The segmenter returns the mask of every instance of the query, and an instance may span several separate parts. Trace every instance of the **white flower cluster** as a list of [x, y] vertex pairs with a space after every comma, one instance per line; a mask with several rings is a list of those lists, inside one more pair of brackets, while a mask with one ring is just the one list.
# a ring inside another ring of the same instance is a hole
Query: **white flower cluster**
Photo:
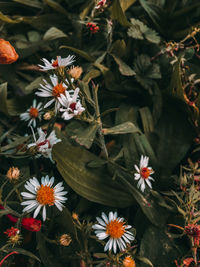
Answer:
[[[54, 111], [51, 111], [44, 114], [44, 119], [50, 119], [52, 114], [58, 114], [60, 111], [64, 120], [69, 120], [76, 116], [80, 115], [85, 109], [82, 105], [79, 95], [80, 89], [76, 87], [73, 78], [63, 79], [64, 74], [63, 70], [74, 62], [75, 56], [71, 55], [65, 58], [61, 58], [59, 55], [56, 60], [52, 59], [51, 62], [44, 58], [42, 60], [44, 64], [39, 66], [42, 71], [54, 71], [56, 72], [49, 76], [49, 81], [43, 79], [43, 84], [40, 84], [40, 86], [35, 94], [45, 100], [46, 100], [44, 106], [42, 102], [37, 103], [36, 99], [34, 99], [31, 107], [25, 112], [20, 115], [20, 119], [28, 122], [28, 126], [37, 127], [37, 121], [41, 121], [41, 117], [44, 112], [43, 110], [49, 107], [54, 103]], [[43, 156], [52, 160], [51, 154], [53, 145], [54, 145], [62, 140], [57, 138], [54, 131], [50, 132], [49, 137], [41, 128], [37, 128], [38, 135], [38, 139], [37, 141], [35, 135], [33, 131], [34, 143], [28, 145], [28, 148], [34, 147], [37, 152], [36, 157]], [[76, 69], [80, 75], [83, 69], [77, 67], [70, 71], [75, 73]], [[62, 73], [62, 77], [58, 77], [55, 73]]]
[[[50, 106], [54, 103], [55, 105], [55, 113], [63, 112], [62, 117], [65, 120], [69, 120], [76, 116], [81, 114], [85, 109], [82, 105], [80, 100], [79, 93], [80, 89], [78, 87], [74, 90], [70, 89], [70, 85], [68, 79], [63, 80], [65, 81], [59, 81], [58, 75], [54, 74], [49, 76], [49, 82], [44, 79], [44, 84], [40, 84], [40, 88], [38, 90], [35, 94], [40, 97], [47, 98], [48, 100], [44, 106], [44, 109]], [[24, 113], [20, 115], [21, 120], [29, 121], [28, 126], [36, 127], [37, 120], [41, 120], [41, 116], [43, 112], [42, 109], [42, 103], [37, 104], [36, 99], [34, 99], [31, 107]], [[59, 55], [56, 60], [51, 59], [51, 62], [44, 58], [42, 60], [44, 63], [44, 67], [43, 65], [39, 65], [42, 71], [54, 70], [66, 67], [70, 65], [74, 62], [74, 56], [69, 55], [67, 58], [61, 58]], [[70, 82], [71, 84], [75, 83], [73, 77]]]

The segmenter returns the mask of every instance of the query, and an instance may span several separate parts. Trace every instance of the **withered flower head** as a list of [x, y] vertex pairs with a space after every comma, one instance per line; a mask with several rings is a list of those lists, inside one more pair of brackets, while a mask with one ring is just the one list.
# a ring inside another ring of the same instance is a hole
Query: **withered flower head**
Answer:
[[71, 76], [73, 78], [76, 80], [79, 79], [83, 71], [82, 67], [77, 66], [75, 67], [71, 67], [68, 72]]
[[126, 267], [135, 267], [136, 266], [135, 262], [132, 258], [131, 256], [128, 256], [124, 258], [123, 262], [123, 266]]
[[72, 240], [70, 235], [66, 234], [65, 234], [61, 235], [61, 236], [59, 240], [60, 245], [65, 246], [69, 246]]
[[20, 170], [16, 167], [10, 167], [6, 175], [7, 177], [10, 181], [14, 180], [18, 180], [20, 175]]
[[7, 41], [3, 39], [0, 39], [0, 64], [10, 64], [16, 61], [18, 58], [19, 57], [14, 48], [10, 43], [10, 42]]
[[72, 214], [72, 218], [77, 221], [79, 220], [79, 217], [77, 213], [73, 212]]

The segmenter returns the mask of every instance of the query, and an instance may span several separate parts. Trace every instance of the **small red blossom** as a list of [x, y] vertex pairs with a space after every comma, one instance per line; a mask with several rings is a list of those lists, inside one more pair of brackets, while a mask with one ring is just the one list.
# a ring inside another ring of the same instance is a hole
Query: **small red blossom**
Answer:
[[18, 58], [19, 57], [14, 48], [9, 42], [3, 39], [0, 39], [0, 64], [10, 64], [16, 61]]
[[90, 22], [89, 21], [86, 25], [86, 26], [92, 34], [94, 34], [98, 32], [99, 30], [99, 26], [98, 28], [97, 24]]
[[187, 224], [189, 225], [185, 226], [185, 232], [187, 235], [192, 237], [194, 241], [194, 245], [197, 246], [199, 246], [200, 238], [200, 225], [194, 224], [196, 225], [192, 224]]
[[95, 7], [96, 9], [100, 9], [104, 7], [106, 4], [106, 0], [103, 0], [99, 1]]
[[7, 237], [12, 237], [17, 235], [18, 233], [19, 235], [19, 229], [17, 228], [12, 227], [8, 229], [3, 233], [9, 236]]
[[24, 228], [29, 231], [36, 232], [40, 231], [41, 227], [41, 220], [39, 220], [32, 218], [23, 218], [21, 223], [23, 228]]

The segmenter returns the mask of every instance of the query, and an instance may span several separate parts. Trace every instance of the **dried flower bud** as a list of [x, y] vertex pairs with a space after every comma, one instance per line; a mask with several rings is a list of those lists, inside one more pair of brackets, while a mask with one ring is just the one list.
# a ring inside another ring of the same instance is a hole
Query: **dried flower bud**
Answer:
[[34, 218], [30, 217], [31, 218], [23, 218], [21, 222], [23, 228], [24, 228], [29, 231], [36, 232], [40, 231], [41, 227], [41, 220], [38, 220]]
[[71, 67], [68, 72], [71, 76], [73, 78], [76, 80], [79, 79], [83, 71], [82, 67], [77, 66], [75, 67]]
[[69, 246], [72, 240], [70, 235], [66, 234], [65, 234], [61, 235], [61, 236], [59, 240], [60, 245], [65, 246]]
[[20, 175], [20, 170], [16, 167], [10, 167], [6, 175], [7, 177], [10, 181], [14, 180], [18, 180]]
[[131, 256], [128, 256], [124, 258], [123, 262], [123, 266], [126, 267], [135, 267], [136, 266], [135, 262], [132, 258]]
[[43, 116], [44, 120], [49, 120], [54, 116], [54, 112], [50, 111], [46, 112]]
[[14, 48], [9, 42], [3, 39], [0, 39], [0, 64], [10, 64], [16, 61], [18, 58], [19, 57]]
[[78, 214], [73, 212], [72, 214], [72, 218], [77, 221], [79, 220], [79, 218]]

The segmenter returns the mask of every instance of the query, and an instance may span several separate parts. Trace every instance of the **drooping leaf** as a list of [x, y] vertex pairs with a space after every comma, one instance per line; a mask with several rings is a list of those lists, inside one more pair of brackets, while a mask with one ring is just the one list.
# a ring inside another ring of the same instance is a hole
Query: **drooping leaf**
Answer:
[[35, 255], [31, 252], [21, 248], [13, 247], [15, 248], [8, 248], [7, 251], [10, 252], [15, 251], [19, 253], [20, 254], [27, 256], [36, 260], [40, 262], [40, 259]]
[[120, 4], [123, 11], [124, 12], [132, 5], [137, 1], [135, 0], [120, 0]]
[[143, 125], [144, 133], [152, 132], [154, 128], [153, 120], [152, 115], [148, 107], [142, 107], [144, 108], [140, 108], [139, 110]]
[[41, 9], [42, 9], [43, 5], [37, 0], [31, 1], [33, 0], [13, 0], [13, 1], [27, 6], [36, 8]]

